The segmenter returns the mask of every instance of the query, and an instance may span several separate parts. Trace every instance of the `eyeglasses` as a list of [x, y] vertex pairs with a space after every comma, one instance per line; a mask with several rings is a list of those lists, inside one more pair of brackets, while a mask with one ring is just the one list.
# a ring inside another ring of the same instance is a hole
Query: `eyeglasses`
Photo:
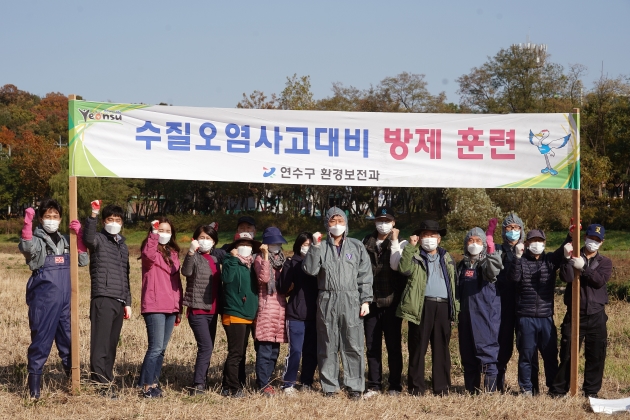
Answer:
[[521, 231], [521, 227], [519, 226], [517, 226], [509, 225], [505, 227], [506, 231]]

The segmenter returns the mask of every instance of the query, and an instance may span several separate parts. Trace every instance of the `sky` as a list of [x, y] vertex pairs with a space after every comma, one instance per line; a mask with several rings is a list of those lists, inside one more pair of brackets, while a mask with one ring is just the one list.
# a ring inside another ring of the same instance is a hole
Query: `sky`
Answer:
[[630, 74], [630, 0], [586, 1], [582, 0], [479, 1], [462, 0], [438, 1], [326, 1], [167, 1], [163, 0], [87, 1], [0, 0], [0, 85], [13, 84], [21, 89], [42, 96], [49, 92], [81, 95], [85, 100], [154, 104], [165, 102], [175, 105], [232, 108], [241, 100], [242, 94], [258, 90], [268, 93], [281, 93], [288, 75], [310, 75], [315, 100], [330, 96], [332, 83], [337, 82], [363, 89], [404, 71], [425, 74], [429, 91], [434, 94], [445, 91], [448, 101], [459, 103], [457, 78], [514, 43], [532, 42], [547, 45], [552, 61], [566, 67], [577, 62], [587, 66], [586, 87], [590, 88], [602, 73], [611, 77]]

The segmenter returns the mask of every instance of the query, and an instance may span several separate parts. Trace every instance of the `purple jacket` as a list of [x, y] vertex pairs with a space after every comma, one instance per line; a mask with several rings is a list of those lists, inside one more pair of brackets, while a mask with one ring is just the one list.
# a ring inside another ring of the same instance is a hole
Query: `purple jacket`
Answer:
[[149, 233], [148, 240], [141, 254], [142, 264], [142, 283], [141, 306], [141, 313], [181, 313], [183, 308], [182, 302], [183, 298], [182, 288], [182, 284], [179, 271], [180, 269], [180, 263], [177, 252], [171, 251], [172, 266], [171, 267], [158, 250], [158, 234]]

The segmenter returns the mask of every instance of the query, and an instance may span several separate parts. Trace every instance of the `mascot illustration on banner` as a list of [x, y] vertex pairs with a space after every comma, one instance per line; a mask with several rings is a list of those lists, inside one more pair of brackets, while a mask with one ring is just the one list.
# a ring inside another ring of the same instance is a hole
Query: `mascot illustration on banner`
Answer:
[[553, 176], [558, 175], [557, 171], [553, 169], [550, 163], [549, 156], [554, 157], [555, 153], [552, 149], [559, 149], [564, 147], [568, 142], [571, 136], [571, 133], [563, 137], [552, 140], [549, 139], [550, 132], [546, 129], [542, 129], [538, 134], [534, 134], [530, 129], [529, 137], [530, 143], [538, 148], [539, 152], [545, 157], [546, 163], [546, 168], [541, 169], [541, 173], [545, 174], [548, 173]]

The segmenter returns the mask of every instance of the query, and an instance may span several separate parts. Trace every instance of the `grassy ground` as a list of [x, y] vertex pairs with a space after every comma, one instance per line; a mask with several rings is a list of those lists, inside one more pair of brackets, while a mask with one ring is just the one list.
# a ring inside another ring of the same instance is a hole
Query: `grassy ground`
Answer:
[[[185, 320], [175, 330], [167, 351], [162, 377], [166, 397], [158, 401], [147, 401], [139, 398], [134, 387], [146, 348], [145, 323], [139, 313], [140, 265], [132, 255], [132, 286], [134, 317], [124, 323], [116, 364], [117, 385], [121, 390], [122, 400], [110, 401], [97, 396], [85, 381], [80, 396], [69, 396], [58, 356], [53, 352], [46, 366], [43, 398], [35, 404], [26, 398], [26, 351], [30, 341], [26, 306], [24, 302], [25, 285], [29, 275], [21, 255], [2, 253], [0, 257], [0, 390], [0, 418], [124, 419], [139, 418], [155, 419], [182, 418], [349, 418], [408, 419], [426, 417], [449, 418], [585, 418], [590, 416], [587, 401], [580, 397], [556, 401], [544, 396], [527, 399], [513, 394], [469, 396], [462, 394], [463, 381], [456, 329], [451, 342], [453, 393], [445, 398], [429, 396], [419, 398], [407, 396], [396, 398], [385, 396], [353, 403], [342, 396], [326, 400], [318, 394], [302, 393], [293, 398], [281, 396], [269, 400], [253, 393], [243, 400], [224, 399], [215, 392], [199, 397], [189, 397], [186, 388], [191, 383], [196, 347], [193, 335]], [[619, 398], [628, 396], [630, 386], [630, 306], [622, 301], [613, 301], [608, 308], [609, 346], [603, 390], [599, 395], [604, 398]], [[80, 268], [80, 314], [82, 378], [87, 379], [89, 347], [89, 278], [86, 268]], [[209, 375], [209, 384], [216, 392], [220, 385], [222, 365], [226, 355], [226, 342], [223, 329], [219, 327]], [[516, 387], [516, 354], [508, 369], [507, 380], [513, 391]], [[253, 363], [256, 357], [250, 342], [247, 369], [249, 382], [254, 383]], [[566, 311], [559, 296], [556, 301], [556, 322], [558, 326]], [[287, 346], [283, 346], [275, 378], [280, 379]], [[407, 364], [406, 337], [404, 333], [404, 357]], [[430, 361], [425, 376], [430, 380]]]

